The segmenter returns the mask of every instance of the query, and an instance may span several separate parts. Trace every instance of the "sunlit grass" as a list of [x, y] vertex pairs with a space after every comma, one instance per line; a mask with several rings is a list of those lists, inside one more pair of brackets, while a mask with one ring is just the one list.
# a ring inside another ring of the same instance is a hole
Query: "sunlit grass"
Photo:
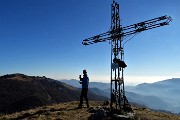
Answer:
[[[1, 115], [0, 120], [2, 119], [6, 120], [6, 119], [10, 120], [15, 119], [20, 119], [29, 120], [27, 119], [36, 120], [77, 120], [81, 119], [82, 120], [86, 120], [90, 119], [91, 113], [88, 112], [88, 108], [86, 108], [85, 103], [82, 109], [76, 109], [79, 103], [78, 101], [74, 101], [72, 102], [63, 103], [59, 104], [56, 104], [49, 106], [40, 107], [36, 109], [33, 109], [25, 111], [19, 112], [12, 114], [5, 115]], [[146, 108], [137, 107], [133, 107], [133, 109], [136, 115], [135, 120], [180, 120], [180, 116], [176, 115], [152, 111]], [[94, 107], [101, 106], [103, 102], [96, 102], [90, 101], [90, 107]]]

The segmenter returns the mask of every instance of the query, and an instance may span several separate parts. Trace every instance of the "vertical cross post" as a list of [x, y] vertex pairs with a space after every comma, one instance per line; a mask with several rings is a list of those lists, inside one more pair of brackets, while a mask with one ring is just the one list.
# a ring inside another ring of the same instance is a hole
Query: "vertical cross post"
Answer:
[[113, 107], [113, 103], [115, 103], [115, 108], [120, 110], [121, 112], [121, 107], [123, 103], [124, 105], [124, 97], [123, 97], [125, 92], [124, 91], [124, 83], [123, 72], [124, 66], [122, 65], [123, 61], [123, 57], [124, 53], [122, 45], [122, 37], [123, 37], [121, 33], [122, 32], [121, 29], [119, 13], [119, 5], [117, 2], [113, 1], [113, 2], [111, 5], [111, 39], [112, 37], [111, 46], [111, 110]]

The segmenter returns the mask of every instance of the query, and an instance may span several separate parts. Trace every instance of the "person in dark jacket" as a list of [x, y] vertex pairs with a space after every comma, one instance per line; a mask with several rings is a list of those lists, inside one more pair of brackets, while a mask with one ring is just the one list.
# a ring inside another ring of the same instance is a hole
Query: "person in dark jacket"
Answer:
[[80, 102], [78, 108], [82, 108], [83, 100], [84, 97], [86, 101], [87, 108], [89, 108], [89, 104], [87, 96], [88, 91], [89, 79], [87, 75], [87, 71], [85, 70], [83, 70], [83, 77], [82, 79], [80, 74], [79, 78], [80, 80], [80, 84], [82, 84], [82, 88], [80, 98]]

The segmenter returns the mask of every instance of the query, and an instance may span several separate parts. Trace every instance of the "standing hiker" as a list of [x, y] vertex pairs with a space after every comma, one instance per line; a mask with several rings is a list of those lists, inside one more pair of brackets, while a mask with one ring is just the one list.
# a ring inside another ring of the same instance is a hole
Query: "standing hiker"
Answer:
[[87, 71], [85, 70], [83, 70], [83, 77], [82, 79], [80, 74], [79, 76], [80, 82], [78, 83], [82, 84], [82, 88], [80, 98], [80, 102], [78, 108], [82, 108], [83, 100], [84, 97], [86, 101], [87, 108], [89, 108], [89, 104], [87, 96], [88, 91], [89, 79], [87, 75]]

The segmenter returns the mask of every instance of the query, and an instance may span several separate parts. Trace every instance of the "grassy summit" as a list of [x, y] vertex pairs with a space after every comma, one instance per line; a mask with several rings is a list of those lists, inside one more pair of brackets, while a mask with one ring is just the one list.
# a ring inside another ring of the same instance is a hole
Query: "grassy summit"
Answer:
[[[81, 109], [76, 109], [76, 108], [78, 104], [77, 100], [72, 102], [68, 102], [59, 104], [56, 104], [49, 106], [40, 107], [36, 109], [33, 109], [25, 111], [19, 112], [12, 114], [5, 115], [0, 117], [0, 119], [4, 119], [13, 120], [21, 119], [42, 120], [95, 120], [96, 118], [91, 116], [93, 116], [93, 113], [90, 113], [89, 110], [91, 108], [86, 108], [85, 106]], [[164, 113], [158, 112], [154, 112], [146, 108], [137, 107], [133, 107], [133, 109], [135, 113], [135, 120], [180, 120], [180, 116], [175, 115], [171, 114]], [[102, 103], [103, 102], [95, 102], [91, 101], [90, 103], [90, 107], [96, 108], [98, 106], [103, 106]], [[104, 120], [111, 120], [111, 118], [109, 117], [105, 117]]]

